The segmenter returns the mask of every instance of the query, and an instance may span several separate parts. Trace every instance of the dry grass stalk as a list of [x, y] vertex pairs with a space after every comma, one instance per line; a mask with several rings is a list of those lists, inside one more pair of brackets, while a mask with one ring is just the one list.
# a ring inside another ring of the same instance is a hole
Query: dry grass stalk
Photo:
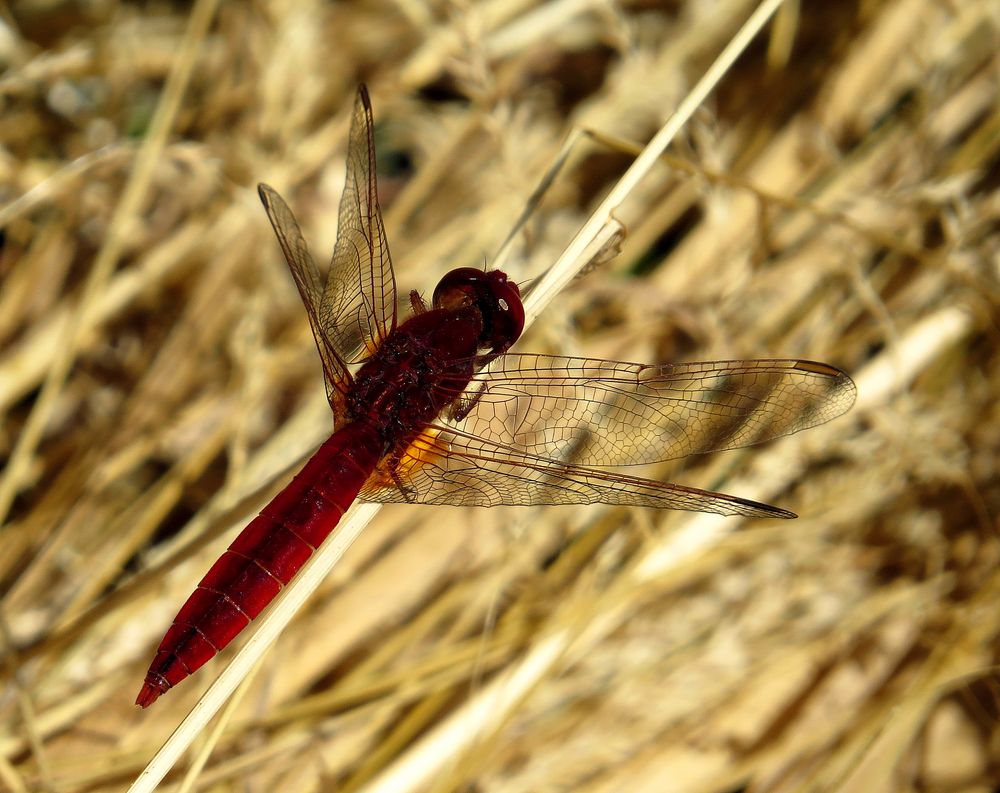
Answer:
[[[797, 523], [749, 529], [713, 517], [607, 509], [474, 510], [386, 507], [275, 644], [201, 761], [185, 755], [166, 783], [227, 788], [373, 790], [414, 764], [433, 761], [435, 790], [801, 790], [989, 790], [997, 784], [997, 541], [1000, 377], [995, 326], [1000, 294], [996, 117], [1000, 26], [989, 4], [898, 0], [864, 4], [788, 4], [766, 43], [752, 46], [615, 215], [629, 231], [620, 256], [566, 288], [540, 315], [523, 348], [647, 361], [796, 355], [834, 362], [857, 374], [861, 398], [850, 417], [770, 446], [659, 468], [655, 475], [777, 502], [803, 515]], [[270, 2], [244, 9], [221, 3], [196, 49], [181, 45], [198, 21], [167, 5], [148, 16], [127, 5], [59, 6], [28, 1], [13, 6], [0, 37], [0, 175], [4, 247], [0, 267], [0, 443], [9, 513], [0, 531], [0, 787], [16, 790], [124, 790], [236, 651], [231, 651], [141, 715], [131, 704], [154, 644], [203, 570], [330, 428], [318, 367], [300, 308], [251, 188], [264, 179], [289, 196], [315, 252], [332, 247], [349, 101], [359, 78], [371, 84], [380, 131], [383, 201], [400, 287], [429, 289], [448, 266], [480, 262], [499, 245], [571, 128], [631, 144], [653, 135], [753, 10], [750, 2], [644, 4], [490, 2], [478, 5]], [[553, 263], [631, 160], [593, 139], [578, 146], [509, 251], [508, 272], [532, 279]], [[140, 164], [171, 74], [192, 74], [146, 177]], [[488, 709], [496, 683], [513, 672], [526, 684], [515, 708]], [[148, 187], [123, 219], [124, 195], [141, 176]]]

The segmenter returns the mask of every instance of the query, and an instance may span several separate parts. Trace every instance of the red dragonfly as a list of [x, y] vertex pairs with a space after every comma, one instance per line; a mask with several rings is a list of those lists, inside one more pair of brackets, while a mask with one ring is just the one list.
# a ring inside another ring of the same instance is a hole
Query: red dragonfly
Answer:
[[501, 270], [453, 269], [437, 285], [429, 308], [415, 291], [409, 294], [413, 315], [398, 325], [394, 275], [377, 197], [372, 108], [365, 86], [359, 87], [349, 137], [346, 187], [340, 203], [338, 232], [331, 267], [324, 283], [291, 210], [275, 191], [262, 183], [258, 190], [304, 304], [322, 361], [336, 429], [290, 484], [263, 509], [202, 579], [161, 641], [136, 702], [144, 708], [216, 655], [266, 607], [334, 528], [355, 499], [464, 506], [584, 504], [596, 503], [678, 509], [762, 518], [794, 518], [787, 510], [733, 496], [608, 471], [609, 466], [649, 463], [757, 443], [820, 424], [849, 410], [857, 389], [846, 373], [827, 364], [795, 359], [726, 361], [662, 365], [508, 352], [523, 330], [524, 316], [519, 288]]

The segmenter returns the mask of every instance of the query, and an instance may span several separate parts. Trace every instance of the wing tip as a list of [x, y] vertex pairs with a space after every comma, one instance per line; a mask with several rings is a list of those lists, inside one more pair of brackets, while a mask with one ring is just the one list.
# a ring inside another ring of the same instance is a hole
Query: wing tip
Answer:
[[828, 379], [835, 382], [854, 387], [854, 382], [847, 372], [837, 367], [827, 363], [806, 359], [796, 359], [792, 368], [800, 371], [817, 375]]
[[795, 361], [794, 368], [805, 371], [836, 379], [847, 375], [840, 369], [827, 363], [806, 359], [799, 359]]
[[856, 401], [858, 393], [857, 385], [848, 373], [837, 367], [826, 363], [805, 359], [795, 360], [793, 369], [826, 378], [831, 382], [826, 396], [837, 403], [835, 411], [823, 420], [829, 420], [848, 412]]
[[358, 83], [357, 96], [357, 100], [363, 107], [368, 114], [372, 113], [372, 107], [369, 92], [367, 86], [364, 82]]
[[751, 518], [774, 519], [782, 519], [789, 520], [798, 518], [797, 514], [788, 510], [768, 504], [726, 494], [725, 498], [737, 508], [732, 514]]

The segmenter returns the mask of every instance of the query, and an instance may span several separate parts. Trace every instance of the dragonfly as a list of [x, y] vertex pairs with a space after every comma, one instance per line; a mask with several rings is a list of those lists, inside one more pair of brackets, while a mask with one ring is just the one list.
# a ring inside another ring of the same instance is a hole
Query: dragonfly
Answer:
[[509, 351], [523, 331], [525, 317], [519, 286], [502, 271], [462, 267], [448, 272], [436, 286], [429, 306], [416, 291], [410, 293], [411, 316], [399, 322], [394, 273], [378, 200], [372, 107], [366, 87], [361, 85], [353, 107], [347, 154], [346, 184], [339, 207], [337, 238], [325, 278], [315, 263], [293, 213], [276, 191], [262, 183], [257, 189], [303, 302], [322, 363], [335, 429], [290, 483], [250, 522], [198, 584], [160, 643], [136, 701], [144, 709], [215, 656], [260, 614], [328, 536], [355, 500], [461, 506], [603, 504], [686, 510], [756, 518], [795, 518], [790, 511], [747, 499], [621, 473], [619, 466], [646, 464], [759, 443], [821, 424], [848, 411], [857, 396], [848, 374], [826, 363], [794, 359], [716, 361], [657, 365]]

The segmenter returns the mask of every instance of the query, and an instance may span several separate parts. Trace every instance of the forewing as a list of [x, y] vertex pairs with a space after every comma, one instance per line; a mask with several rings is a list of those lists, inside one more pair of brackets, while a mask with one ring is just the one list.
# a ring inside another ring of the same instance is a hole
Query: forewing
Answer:
[[326, 334], [343, 360], [353, 362], [382, 343], [395, 325], [395, 286], [393, 269], [377, 196], [376, 171], [372, 109], [366, 88], [362, 84], [359, 88], [353, 111], [347, 155], [346, 185], [340, 201], [337, 237], [331, 265], [321, 304], [320, 315]]
[[351, 383], [351, 377], [343, 359], [326, 334], [320, 313], [321, 298], [320, 275], [293, 213], [278, 193], [269, 186], [263, 183], [258, 185], [258, 192], [278, 240], [307, 313], [315, 341], [323, 363], [328, 398], [333, 409], [336, 423], [339, 427], [346, 417], [345, 395]]
[[766, 360], [720, 361], [657, 366], [593, 359], [527, 354], [507, 354], [491, 369], [475, 376], [466, 393], [471, 409], [460, 423], [462, 431], [527, 454], [596, 467], [649, 463], [758, 443], [818, 425], [846, 412], [854, 402], [857, 390], [847, 374], [826, 364], [803, 360]]
[[673, 509], [764, 518], [794, 518], [794, 514], [775, 507], [727, 495], [544, 459], [442, 426], [433, 426], [420, 435], [393, 465], [387, 460], [361, 491], [360, 498], [370, 501], [462, 506], [604, 504]]

